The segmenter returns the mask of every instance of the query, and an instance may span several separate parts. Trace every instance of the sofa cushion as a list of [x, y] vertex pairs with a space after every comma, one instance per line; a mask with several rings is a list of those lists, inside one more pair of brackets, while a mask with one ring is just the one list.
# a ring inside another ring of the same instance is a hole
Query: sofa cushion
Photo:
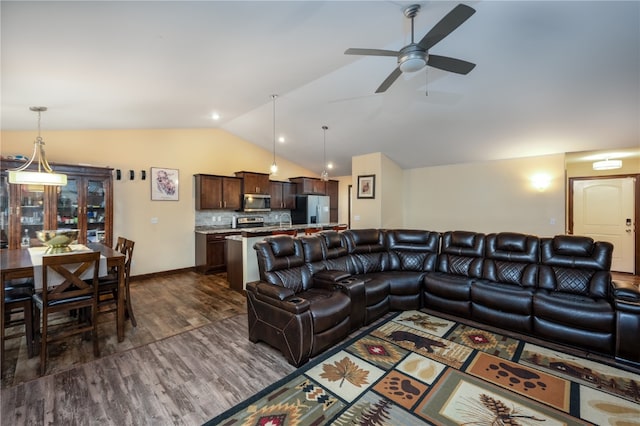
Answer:
[[595, 298], [601, 298], [609, 300], [611, 296], [611, 283], [610, 270], [613, 247], [611, 243], [605, 242], [594, 242], [591, 238], [576, 236], [563, 235], [552, 238], [541, 238], [541, 265], [539, 269], [539, 287], [547, 290], [587, 296]]
[[615, 330], [615, 315], [612, 305], [601, 299], [595, 299], [585, 296], [540, 290], [533, 296], [533, 311], [536, 317], [542, 318], [557, 323], [594, 332], [600, 332], [613, 333]]
[[443, 234], [441, 248], [441, 252], [438, 258], [438, 266], [437, 270], [444, 273], [469, 277], [480, 278], [482, 274], [485, 238], [484, 234], [464, 231], [450, 231]]
[[333, 327], [349, 317], [351, 309], [351, 305], [349, 297], [342, 292], [329, 291], [321, 289], [312, 288], [295, 295], [310, 302], [310, 310], [312, 315], [314, 335], [320, 333]]
[[400, 270], [405, 271], [431, 271], [435, 270], [439, 241], [439, 233], [419, 230], [390, 230], [385, 232], [387, 249], [389, 253], [390, 269], [396, 271]]

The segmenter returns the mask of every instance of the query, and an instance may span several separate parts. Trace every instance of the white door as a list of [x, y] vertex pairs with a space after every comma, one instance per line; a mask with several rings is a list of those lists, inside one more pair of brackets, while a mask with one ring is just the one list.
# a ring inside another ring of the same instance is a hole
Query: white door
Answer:
[[611, 242], [614, 246], [612, 265], [612, 271], [635, 273], [634, 263], [635, 255], [635, 226], [633, 222], [634, 216], [635, 196], [634, 192], [635, 178], [627, 178], [598, 179], [590, 180], [573, 180], [573, 234], [588, 236], [595, 240]]

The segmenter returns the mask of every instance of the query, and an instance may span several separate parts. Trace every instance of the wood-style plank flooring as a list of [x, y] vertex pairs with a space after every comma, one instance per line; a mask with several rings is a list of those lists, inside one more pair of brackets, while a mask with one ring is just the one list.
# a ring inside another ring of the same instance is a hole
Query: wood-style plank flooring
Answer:
[[[114, 314], [103, 315], [100, 319], [100, 358], [93, 358], [91, 342], [72, 338], [66, 343], [51, 346], [46, 376], [38, 377], [38, 358], [27, 359], [24, 337], [6, 341], [6, 360], [2, 380], [0, 425], [40, 424], [155, 425], [199, 425], [295, 370], [279, 352], [262, 343], [254, 344], [247, 339], [246, 298], [241, 294], [230, 290], [224, 274], [206, 276], [189, 272], [133, 282], [131, 291], [138, 327], [134, 328], [127, 322], [126, 339], [117, 344]], [[626, 274], [614, 274], [614, 280], [640, 284], [640, 277]]]
[[66, 343], [51, 346], [46, 375], [40, 378], [37, 373], [39, 358], [27, 359], [24, 338], [8, 339], [5, 367], [2, 380], [1, 424], [97, 424], [104, 425], [155, 424], [200, 424], [238, 403], [294, 370], [279, 352], [263, 344], [253, 344], [247, 338], [246, 298], [241, 294], [230, 290], [224, 275], [202, 275], [189, 272], [131, 283], [132, 299], [138, 326], [134, 329], [128, 321], [124, 342], [117, 343], [114, 314], [103, 315], [100, 320], [100, 359], [93, 358], [91, 342], [72, 338]]

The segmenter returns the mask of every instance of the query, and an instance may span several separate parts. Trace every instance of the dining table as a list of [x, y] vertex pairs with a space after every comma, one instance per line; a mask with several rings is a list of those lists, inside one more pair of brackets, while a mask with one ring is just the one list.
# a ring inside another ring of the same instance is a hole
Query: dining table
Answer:
[[[90, 243], [84, 245], [92, 251], [98, 251], [106, 260], [107, 268], [115, 267], [118, 273], [117, 312], [116, 317], [118, 342], [124, 341], [125, 317], [125, 255], [120, 252], [100, 243]], [[28, 248], [20, 248], [18, 249], [0, 249], [0, 290], [3, 303], [4, 303], [4, 284], [6, 280], [22, 278], [34, 278], [34, 265]], [[3, 311], [0, 317], [0, 352], [2, 359], [0, 362], [0, 375], [4, 361], [4, 335], [5, 331], [4, 304], [3, 307]]]

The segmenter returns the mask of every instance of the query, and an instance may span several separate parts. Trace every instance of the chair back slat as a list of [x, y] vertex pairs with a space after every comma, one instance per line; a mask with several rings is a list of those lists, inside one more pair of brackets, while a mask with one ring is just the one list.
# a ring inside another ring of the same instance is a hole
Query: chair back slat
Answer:
[[[61, 300], [78, 297], [95, 295], [97, 291], [98, 277], [100, 256], [100, 252], [89, 252], [87, 253], [68, 254], [52, 256], [44, 256], [42, 260], [42, 279], [43, 285], [42, 298], [44, 303], [55, 300]], [[58, 276], [62, 278], [63, 282], [50, 285], [50, 280], [51, 272], [55, 272]], [[92, 278], [88, 280], [82, 276], [93, 267]]]

